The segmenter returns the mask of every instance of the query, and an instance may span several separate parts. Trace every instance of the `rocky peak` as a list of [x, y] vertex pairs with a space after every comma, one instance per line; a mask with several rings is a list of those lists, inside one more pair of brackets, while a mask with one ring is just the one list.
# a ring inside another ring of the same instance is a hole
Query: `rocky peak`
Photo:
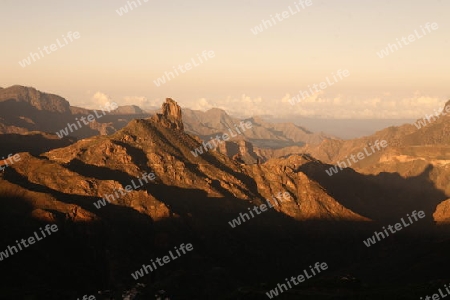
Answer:
[[156, 121], [169, 128], [180, 130], [184, 130], [184, 126], [182, 120], [182, 114], [181, 107], [177, 103], [177, 102], [170, 98], [166, 98], [166, 102], [162, 104], [162, 114], [155, 115]]

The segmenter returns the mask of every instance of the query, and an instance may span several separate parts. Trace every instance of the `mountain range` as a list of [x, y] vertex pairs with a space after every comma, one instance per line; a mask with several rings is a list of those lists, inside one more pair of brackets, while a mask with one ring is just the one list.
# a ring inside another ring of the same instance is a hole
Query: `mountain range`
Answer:
[[[450, 241], [447, 232], [450, 219], [448, 140], [450, 117], [444, 116], [419, 129], [412, 125], [388, 128], [361, 139], [341, 140], [322, 133], [316, 134], [294, 124], [272, 124], [257, 117], [240, 120], [217, 108], [205, 112], [183, 109], [173, 99], [167, 98], [158, 112], [147, 113], [135, 106], [120, 107], [61, 140], [54, 134], [76, 118], [92, 114], [91, 110], [73, 107], [61, 97], [40, 92], [32, 88], [15, 86], [0, 90], [0, 117], [4, 154], [19, 153], [21, 160], [7, 166], [0, 176], [2, 245], [7, 245], [45, 224], [58, 224], [59, 234], [22, 253], [20, 261], [13, 257], [3, 261], [1, 289], [5, 298], [24, 299], [33, 295], [58, 299], [76, 299], [76, 295], [102, 290], [104, 294], [129, 290], [137, 285], [130, 273], [181, 243], [193, 243], [195, 251], [143, 278], [141, 294], [149, 296], [164, 288], [175, 299], [265, 299], [265, 293], [290, 274], [295, 274], [316, 261], [327, 261], [330, 271], [323, 276], [283, 295], [280, 299], [408, 299], [439, 285], [449, 266], [446, 256]], [[370, 248], [364, 246], [363, 240], [414, 210], [425, 212], [425, 218], [404, 232]], [[196, 156], [192, 152], [211, 136], [225, 132], [241, 121], [250, 121], [254, 126], [238, 140], [223, 142], [219, 148]], [[389, 146], [347, 168], [340, 169], [331, 177], [325, 171], [377, 141], [386, 140]], [[234, 228], [228, 222], [265, 203], [268, 199], [274, 204], [272, 209]], [[155, 179], [128, 191], [127, 185], [152, 172]], [[115, 199], [100, 208], [93, 204], [108, 195], [115, 195]], [[275, 196], [281, 192], [289, 193], [289, 199], [277, 200]], [[25, 291], [18, 283], [24, 280], [31, 283]]]

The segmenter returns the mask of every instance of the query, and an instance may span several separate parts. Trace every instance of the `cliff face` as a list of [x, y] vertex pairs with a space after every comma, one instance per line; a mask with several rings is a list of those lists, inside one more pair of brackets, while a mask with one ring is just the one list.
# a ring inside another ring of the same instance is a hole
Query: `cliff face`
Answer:
[[[83, 117], [90, 115], [95, 115], [94, 111], [82, 108], [70, 106], [69, 102], [63, 98], [59, 96], [42, 92], [30, 87], [16, 86], [11, 87], [0, 90], [0, 133], [7, 134], [25, 134], [31, 131], [40, 131], [46, 133], [54, 133], [59, 132], [67, 127], [69, 123], [74, 124]], [[128, 107], [119, 107], [114, 111], [83, 125], [79, 129], [69, 133], [70, 137], [75, 138], [85, 138], [97, 135], [106, 135], [111, 134], [122, 128], [131, 120], [138, 117], [148, 117], [151, 115], [134, 106]]]
[[0, 101], [4, 106], [8, 103], [12, 104], [12, 102], [21, 103], [25, 103], [41, 111], [46, 111], [65, 114], [70, 114], [70, 105], [68, 101], [61, 97], [56, 95], [44, 93], [40, 92], [33, 88], [29, 87], [17, 86], [18, 85], [3, 89], [0, 90]]

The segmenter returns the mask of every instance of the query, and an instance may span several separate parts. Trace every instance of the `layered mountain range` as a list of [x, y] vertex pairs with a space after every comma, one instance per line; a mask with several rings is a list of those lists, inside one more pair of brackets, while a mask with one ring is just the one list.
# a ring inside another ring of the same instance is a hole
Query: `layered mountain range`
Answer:
[[[22, 134], [30, 132], [46, 132], [41, 138], [45, 140], [48, 134], [60, 134], [73, 138], [80, 139], [94, 136], [111, 134], [121, 129], [134, 119], [141, 118], [148, 118], [155, 115], [157, 111], [146, 112], [137, 106], [120, 106], [100, 118], [96, 118], [86, 125], [79, 123], [83, 126], [75, 130], [64, 132], [70, 124], [76, 124], [83, 117], [95, 115], [95, 111], [70, 105], [68, 101], [59, 96], [41, 92], [33, 88], [20, 86], [13, 86], [0, 90], [0, 133], [7, 134]], [[317, 134], [291, 123], [278, 123], [274, 124], [266, 122], [260, 118], [255, 117], [244, 121], [249, 121], [253, 123], [253, 127], [234, 139], [226, 142], [219, 150], [230, 157], [240, 154], [246, 162], [253, 163], [259, 160], [265, 160], [271, 156], [264, 153], [261, 149], [267, 149], [269, 153], [278, 148], [303, 146], [307, 144], [318, 144], [329, 136], [322, 133]], [[205, 140], [222, 133], [240, 123], [241, 119], [231, 117], [222, 109], [212, 109], [206, 112], [192, 110], [185, 108], [183, 121], [187, 132], [197, 135]]]
[[[0, 176], [0, 224], [3, 230], [2, 245], [7, 245], [44, 224], [55, 223], [61, 228], [59, 235], [26, 251], [19, 261], [14, 256], [2, 262], [9, 274], [1, 285], [11, 299], [25, 294], [17, 284], [26, 273], [26, 280], [34, 283], [29, 293], [68, 299], [87, 290], [124, 290], [135, 285], [130, 273], [179, 243], [193, 243], [193, 255], [176, 261], [141, 280], [148, 286], [143, 293], [149, 295], [160, 289], [166, 289], [179, 299], [260, 299], [271, 286], [317, 260], [326, 260], [333, 270], [322, 279], [313, 282], [285, 299], [327, 299], [337, 293], [344, 299], [364, 295], [377, 299], [387, 291], [405, 295], [407, 286], [419, 288], [413, 277], [428, 272], [427, 280], [441, 278], [439, 273], [429, 273], [434, 268], [448, 265], [444, 253], [450, 242], [442, 230], [450, 219], [448, 151], [445, 137], [450, 119], [443, 116], [419, 130], [412, 125], [386, 129], [366, 138], [344, 141], [313, 133], [292, 124], [269, 124], [258, 118], [247, 119], [255, 126], [237, 142], [238, 150], [225, 143], [200, 155], [192, 155], [195, 148], [203, 147], [202, 141], [240, 122], [217, 109], [205, 113], [181, 109], [174, 100], [167, 98], [160, 111], [149, 116], [133, 106], [104, 117], [109, 123], [92, 123], [81, 132], [90, 136], [77, 141], [67, 138], [43, 147], [26, 145], [38, 136], [43, 144], [56, 138], [32, 130], [54, 132], [75, 116], [89, 115], [90, 111], [72, 107], [63, 98], [39, 92], [33, 89], [16, 86], [0, 90], [0, 109], [6, 146], [13, 136], [19, 141], [8, 146], [8, 151], [18, 152], [21, 161], [8, 165]], [[414, 210], [423, 210], [427, 217], [404, 234], [396, 236], [379, 247], [368, 249], [361, 241], [386, 224], [393, 223]], [[375, 141], [388, 140], [388, 147], [330, 177], [325, 170]], [[273, 208], [233, 229], [228, 222], [269, 201], [273, 202]], [[130, 183], [150, 172], [156, 179], [129, 190]], [[115, 199], [99, 208], [94, 204], [107, 195], [115, 195]], [[348, 273], [363, 279], [368, 285], [342, 279]], [[232, 153], [247, 154], [251, 163], [229, 157]], [[379, 264], [379, 259], [399, 269], [386, 271]], [[387, 284], [395, 279], [399, 287], [379, 287], [377, 283]], [[282, 192], [289, 193], [290, 198], [279, 200], [274, 196]], [[283, 157], [274, 151], [287, 151], [290, 155]], [[275, 141], [280, 141], [282, 146], [276, 150]]]

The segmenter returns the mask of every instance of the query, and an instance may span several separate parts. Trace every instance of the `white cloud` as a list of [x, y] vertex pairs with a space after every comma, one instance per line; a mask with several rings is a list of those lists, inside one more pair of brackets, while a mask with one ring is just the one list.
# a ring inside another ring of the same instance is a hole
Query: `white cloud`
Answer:
[[152, 106], [155, 106], [153, 105], [156, 101], [155, 100], [151, 101], [146, 98], [147, 97], [141, 96], [127, 96], [122, 99], [117, 101], [118, 105], [121, 106], [135, 105], [140, 107], [141, 108], [148, 108]]
[[[384, 92], [377, 96], [362, 98], [345, 96], [341, 94], [330, 96], [322, 90], [292, 105], [288, 102], [292, 97], [289, 93], [279, 99], [271, 99], [260, 97], [253, 97], [243, 94], [239, 97], [228, 97], [220, 99], [201, 98], [193, 101], [187, 101], [183, 99], [174, 99], [183, 107], [204, 111], [214, 108], [220, 108], [226, 111], [231, 115], [241, 117], [248, 117], [258, 115], [271, 115], [278, 118], [293, 115], [316, 118], [357, 119], [417, 119], [441, 109], [444, 105], [447, 99], [422, 95], [419, 91], [415, 91], [411, 96], [399, 98], [389, 93]], [[158, 99], [150, 100], [143, 96], [128, 96], [115, 101], [119, 106], [128, 105], [137, 105], [143, 109], [160, 108], [164, 100]], [[99, 109], [112, 101], [109, 96], [101, 92], [97, 92], [92, 97], [92, 101], [83, 107]]]
[[83, 106], [84, 107], [90, 109], [100, 109], [108, 106], [112, 104], [112, 102], [113, 102], [109, 96], [101, 92], [97, 92], [91, 97], [91, 101], [90, 101]]
[[195, 110], [201, 110], [205, 111], [210, 109], [214, 107], [214, 105], [209, 102], [206, 98], [200, 98], [202, 99], [198, 99], [192, 106], [188, 107]]
[[345, 97], [344, 95], [328, 96], [322, 91], [320, 92], [302, 100], [294, 105], [290, 104], [291, 95], [287, 94], [280, 99], [267, 99], [260, 97], [251, 97], [244, 94], [239, 98], [228, 97], [220, 100], [213, 101], [204, 98], [188, 103], [184, 103], [185, 106], [192, 109], [207, 110], [213, 107], [217, 107], [226, 110], [229, 114], [242, 117], [247, 117], [255, 115], [271, 115], [278, 117], [297, 115], [301, 116], [312, 117], [334, 118], [341, 119], [345, 118], [360, 119], [415, 119], [423, 117], [426, 114], [442, 108], [447, 99], [436, 97], [432, 97], [421, 95], [417, 90], [412, 96], [399, 99], [392, 95], [384, 92], [381, 96], [371, 97], [364, 99], [352, 97]]
[[162, 102], [164, 102], [159, 99], [149, 100], [146, 96], [126, 96], [121, 99], [115, 100], [113, 101], [110, 96], [102, 92], [97, 92], [91, 96], [91, 100], [81, 105], [83, 107], [90, 109], [100, 109], [106, 107], [110, 104], [115, 103], [119, 106], [123, 106], [134, 105], [138, 106], [143, 109], [147, 108], [160, 107]]

